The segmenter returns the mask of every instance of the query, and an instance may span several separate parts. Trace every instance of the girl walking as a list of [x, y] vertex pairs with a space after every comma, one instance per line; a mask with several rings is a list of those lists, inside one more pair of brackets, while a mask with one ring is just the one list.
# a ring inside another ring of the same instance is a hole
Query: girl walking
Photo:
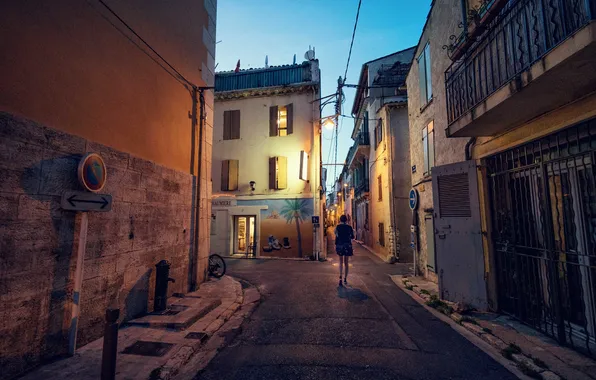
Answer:
[[340, 224], [337, 225], [335, 229], [335, 238], [336, 252], [339, 256], [339, 286], [342, 286], [342, 276], [344, 267], [345, 265], [345, 275], [343, 278], [343, 283], [347, 285], [347, 279], [349, 267], [349, 257], [353, 255], [352, 242], [351, 242], [354, 237], [354, 233], [352, 227], [347, 224], [347, 217], [343, 214], [340, 218]]

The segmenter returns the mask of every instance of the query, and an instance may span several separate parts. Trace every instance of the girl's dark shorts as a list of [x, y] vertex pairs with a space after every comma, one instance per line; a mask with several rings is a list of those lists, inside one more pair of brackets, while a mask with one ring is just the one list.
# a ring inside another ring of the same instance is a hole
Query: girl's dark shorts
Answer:
[[343, 244], [339, 245], [336, 245], [336, 253], [340, 256], [353, 256], [353, 252], [352, 245], [350, 244]]

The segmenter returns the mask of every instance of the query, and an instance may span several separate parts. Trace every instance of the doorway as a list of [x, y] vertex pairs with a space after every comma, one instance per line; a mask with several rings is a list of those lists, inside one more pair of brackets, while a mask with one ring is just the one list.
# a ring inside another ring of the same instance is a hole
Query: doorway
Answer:
[[238, 254], [248, 256], [255, 256], [256, 250], [256, 231], [255, 227], [256, 221], [256, 216], [235, 216], [234, 221], [234, 254]]

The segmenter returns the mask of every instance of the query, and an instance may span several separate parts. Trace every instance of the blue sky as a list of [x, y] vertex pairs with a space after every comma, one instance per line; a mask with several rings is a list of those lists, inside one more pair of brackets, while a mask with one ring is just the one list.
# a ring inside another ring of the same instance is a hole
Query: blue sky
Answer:
[[[243, 69], [263, 67], [267, 54], [269, 65], [291, 64], [295, 53], [299, 63], [310, 45], [315, 47], [322, 74], [322, 96], [335, 93], [338, 77], [344, 75], [357, 8], [359, 0], [218, 0], [217, 25], [217, 43], [216, 57], [217, 71], [233, 70], [239, 58]], [[360, 15], [347, 77], [347, 83], [357, 83], [362, 64], [373, 59], [416, 45], [430, 7], [431, 0], [362, 0]], [[353, 142], [350, 137], [354, 119], [340, 118], [337, 162], [343, 162], [348, 151]], [[331, 147], [332, 131], [325, 130], [323, 137], [323, 163], [333, 163], [334, 159]], [[350, 115], [355, 90], [347, 88], [343, 90], [346, 96], [342, 113]], [[328, 165], [328, 190], [333, 183], [334, 167]], [[331, 115], [334, 111], [332, 103], [323, 109], [323, 116]], [[337, 176], [341, 171], [341, 167], [337, 167]]]

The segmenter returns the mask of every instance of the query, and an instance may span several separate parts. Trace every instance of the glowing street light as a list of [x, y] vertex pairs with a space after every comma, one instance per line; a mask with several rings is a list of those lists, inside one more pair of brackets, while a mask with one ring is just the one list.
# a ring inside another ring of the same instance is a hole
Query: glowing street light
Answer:
[[335, 129], [335, 124], [334, 117], [336, 116], [331, 116], [321, 119], [325, 121], [322, 122], [322, 127], [323, 127], [329, 130], [333, 130], [334, 127]]

